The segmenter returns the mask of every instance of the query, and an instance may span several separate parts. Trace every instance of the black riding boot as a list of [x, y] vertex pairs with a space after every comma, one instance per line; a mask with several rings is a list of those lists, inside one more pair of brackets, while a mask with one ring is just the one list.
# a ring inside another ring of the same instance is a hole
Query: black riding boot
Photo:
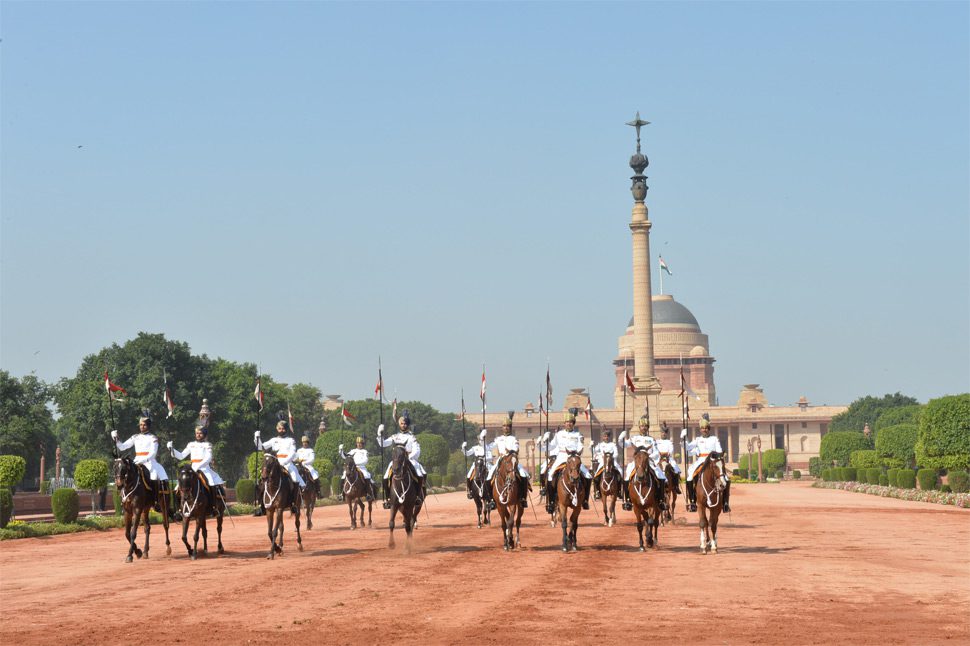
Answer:
[[626, 481], [623, 481], [621, 487], [621, 496], [623, 503], [622, 508], [627, 511], [632, 511], [632, 503], [629, 498], [628, 485], [630, 484]]
[[723, 502], [722, 511], [725, 512], [730, 513], [729, 501], [730, 489], [730, 484], [725, 489], [723, 493]]
[[557, 497], [557, 482], [555, 477], [552, 482], [547, 482], [546, 489], [546, 509], [549, 514], [553, 513], [556, 507]]
[[582, 508], [586, 510], [590, 509], [589, 504], [589, 500], [590, 492], [592, 489], [592, 478], [584, 478], [586, 492], [585, 490], [582, 503]]
[[601, 500], [600, 481], [600, 477], [602, 476], [598, 476], [593, 478], [592, 482], [593, 484], [593, 488], [594, 496], [595, 500]]
[[689, 508], [691, 512], [697, 512], [696, 499], [696, 482], [692, 480], [687, 482], [687, 491], [689, 503]]
[[466, 495], [469, 500], [475, 499], [472, 491], [472, 481], [466, 478]]
[[484, 487], [484, 498], [486, 499], [489, 510], [493, 511], [496, 509], [496, 505], [493, 494], [492, 489], [491, 480], [485, 480], [483, 485]]
[[316, 494], [318, 498], [322, 498], [322, 492], [320, 483], [319, 478], [313, 480], [313, 483]]
[[666, 502], [666, 492], [667, 482], [663, 480], [659, 480], [658, 483], [659, 505], [660, 510], [665, 511], [669, 508]]
[[522, 492], [520, 496], [520, 504], [523, 509], [528, 508], [529, 486], [529, 479], [524, 477], [520, 477], [520, 489]]
[[376, 490], [375, 485], [373, 481], [367, 480], [367, 493], [365, 497], [367, 502], [373, 502], [376, 497]]
[[382, 479], [382, 486], [383, 500], [382, 507], [385, 509], [390, 509], [391, 507], [390, 495], [389, 486], [389, 479]]

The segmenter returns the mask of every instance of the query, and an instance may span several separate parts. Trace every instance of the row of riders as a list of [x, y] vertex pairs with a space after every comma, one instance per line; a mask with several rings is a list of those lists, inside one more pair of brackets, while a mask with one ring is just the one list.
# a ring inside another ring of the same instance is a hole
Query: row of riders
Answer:
[[[644, 416], [638, 424], [640, 433], [627, 439], [624, 431], [614, 444], [610, 432], [594, 451], [595, 473], [591, 473], [581, 461], [584, 439], [576, 427], [576, 409], [568, 410], [562, 428], [541, 438], [549, 459], [542, 465], [540, 494], [547, 499], [546, 510], [562, 521], [564, 549], [575, 549], [579, 508], [588, 509], [590, 490], [606, 499], [620, 497], [626, 510], [635, 510], [639, 532], [644, 502], [642, 483], [647, 480], [658, 510], [666, 510], [665, 492], [669, 473], [675, 481], [680, 473], [665, 424], [661, 440], [655, 442], [649, 435], [649, 420]], [[256, 448], [265, 451], [258, 485], [257, 514], [265, 514], [271, 546], [268, 559], [283, 551], [283, 511], [288, 509], [295, 515], [298, 549], [302, 550], [299, 510], [302, 502], [307, 511], [308, 529], [315, 498], [320, 495], [319, 475], [313, 467], [314, 453], [305, 435], [298, 450], [285, 416], [280, 414], [275, 437], [263, 442], [259, 430], [253, 435]], [[169, 506], [168, 474], [157, 459], [159, 440], [151, 433], [152, 417], [146, 410], [139, 419], [138, 432], [122, 443], [116, 430], [110, 431], [118, 452], [134, 448], [134, 457], [116, 458], [114, 474], [125, 514], [125, 534], [130, 546], [127, 561], [143, 554], [134, 543], [140, 519], [145, 527], [144, 557], [148, 557], [150, 529], [148, 518], [153, 507], [162, 514], [169, 554], [168, 521], [177, 516]], [[468, 474], [468, 493], [487, 509], [500, 508], [506, 550], [519, 545], [519, 528], [531, 487], [531, 477], [518, 459], [519, 444], [512, 431], [511, 413], [503, 425], [503, 434], [487, 445], [483, 428], [478, 446], [461, 449], [476, 459]], [[223, 553], [221, 534], [223, 517], [227, 512], [224, 482], [212, 466], [213, 455], [205, 423], [195, 427], [195, 439], [180, 452], [170, 441], [166, 445], [174, 458], [191, 460], [179, 469], [177, 493], [183, 526], [182, 540], [191, 558], [197, 558], [200, 529], [207, 552], [206, 516], [216, 516], [219, 553]], [[377, 429], [378, 445], [391, 448], [391, 461], [382, 477], [383, 507], [391, 510], [389, 545], [394, 546], [395, 516], [401, 512], [409, 539], [426, 497], [426, 471], [419, 461], [421, 447], [413, 433], [410, 414], [406, 411], [397, 419], [398, 431], [385, 439], [383, 423]], [[341, 495], [348, 503], [352, 525], [356, 529], [356, 508], [363, 524], [364, 500], [371, 506], [376, 490], [366, 466], [369, 457], [362, 438], [357, 437], [356, 448], [345, 453], [341, 444], [339, 453], [346, 463], [341, 480]], [[693, 475], [707, 463], [721, 460], [723, 451], [706, 418], [701, 421], [701, 435], [687, 446], [694, 460], [688, 470], [687, 487], [692, 512], [697, 509]], [[720, 508], [729, 512], [727, 478], [722, 476], [717, 490]], [[615, 465], [627, 446], [635, 447], [634, 457], [621, 475]], [[195, 543], [191, 547], [186, 539], [190, 520], [196, 520]]]

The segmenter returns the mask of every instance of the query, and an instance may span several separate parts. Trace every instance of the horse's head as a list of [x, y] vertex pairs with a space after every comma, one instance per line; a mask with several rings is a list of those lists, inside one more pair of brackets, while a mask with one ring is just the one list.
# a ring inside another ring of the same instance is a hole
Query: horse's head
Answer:
[[264, 453], [261, 470], [261, 479], [265, 481], [269, 480], [274, 473], [280, 469], [280, 465], [274, 453]]
[[565, 465], [564, 472], [564, 476], [569, 483], [575, 483], [580, 479], [581, 473], [581, 459], [579, 453], [571, 451]]
[[399, 477], [403, 476], [403, 470], [408, 460], [407, 451], [404, 444], [395, 444], [391, 452], [391, 470], [393, 474]]
[[130, 457], [122, 457], [114, 459], [113, 469], [113, 473], [116, 487], [120, 490], [124, 487], [126, 483], [131, 482], [137, 475], [133, 462]]
[[478, 457], [475, 461], [475, 467], [476, 479], [479, 480], [484, 479], [485, 475], [487, 472], [487, 468], [484, 457]]
[[635, 467], [634, 470], [634, 477], [638, 480], [643, 480], [645, 476], [649, 461], [649, 455], [647, 449], [639, 446], [636, 451], [633, 459]]
[[355, 472], [356, 468], [356, 464], [354, 460], [351, 456], [347, 456], [345, 460], [345, 464], [344, 473], [345, 478], [349, 478], [349, 476]]
[[603, 453], [603, 466], [605, 471], [609, 472], [613, 470], [615, 466], [614, 457], [612, 453]]
[[179, 487], [182, 492], [190, 492], [194, 486], [194, 480], [198, 478], [196, 472], [192, 470], [191, 466], [187, 465], [182, 465], [178, 470], [178, 477]]

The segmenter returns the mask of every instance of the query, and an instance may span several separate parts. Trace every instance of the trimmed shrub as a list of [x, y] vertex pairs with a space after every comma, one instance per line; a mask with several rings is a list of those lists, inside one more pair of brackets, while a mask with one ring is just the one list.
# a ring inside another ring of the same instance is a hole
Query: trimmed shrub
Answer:
[[80, 489], [87, 490], [99, 490], [107, 486], [109, 478], [109, 472], [107, 463], [103, 460], [95, 459], [86, 459], [78, 462], [74, 474], [75, 486]]
[[879, 480], [878, 484], [882, 486], [889, 486], [889, 480], [887, 475], [886, 474], [882, 474], [879, 476]]
[[879, 435], [884, 429], [901, 424], [907, 424], [918, 425], [923, 406], [918, 404], [914, 404], [890, 409], [884, 412], [875, 422], [872, 430], [876, 432], [877, 444]]
[[114, 512], [114, 515], [118, 516], [122, 515], [122, 507], [121, 494], [115, 486], [110, 487]]
[[444, 475], [442, 479], [442, 485], [447, 487], [451, 487], [456, 486], [455, 481], [456, 475], [452, 473], [447, 473], [449, 474]]
[[259, 451], [255, 451], [247, 457], [247, 472], [253, 481], [258, 481], [261, 473], [261, 468], [263, 452]]
[[825, 468], [820, 471], [820, 476], [822, 480], [828, 482], [833, 480], [831, 471], [831, 468]]
[[429, 471], [433, 470], [438, 473], [446, 473], [450, 454], [446, 439], [439, 435], [428, 432], [422, 432], [417, 434], [416, 438], [421, 448], [421, 455], [420, 460], [423, 465]]
[[866, 481], [870, 484], [878, 485], [882, 471], [879, 467], [874, 467], [866, 469]]
[[336, 496], [340, 494], [341, 490], [340, 475], [335, 475], [331, 477], [330, 484], [330, 489], [331, 495]]
[[[313, 466], [317, 471], [322, 484], [323, 482], [327, 482], [333, 474], [335, 469], [335, 463], [327, 457], [318, 456], [314, 458]], [[343, 467], [341, 465], [341, 472]]]
[[935, 469], [924, 468], [919, 470], [916, 475], [920, 490], [937, 490], [939, 478]]
[[809, 459], [809, 473], [814, 477], [820, 477], [823, 463], [820, 458], [816, 456]]
[[[335, 466], [339, 460], [339, 445], [344, 445], [345, 451], [355, 448], [355, 440], [358, 435], [365, 438], [365, 448], [379, 456], [380, 450], [374, 441], [368, 447], [366, 435], [351, 430], [341, 429], [333, 429], [321, 434], [317, 439], [314, 447], [316, 459], [324, 458], [331, 460]], [[397, 430], [389, 424], [384, 436], [388, 437]], [[329, 477], [333, 476], [335, 470], [339, 473], [341, 469], [332, 469]]]
[[16, 455], [0, 455], [0, 488], [6, 488], [10, 489], [16, 486], [23, 478], [26, 471], [26, 462], [23, 457]]
[[866, 469], [881, 466], [881, 461], [877, 451], [873, 449], [854, 450], [850, 455], [850, 466], [860, 469]]
[[740, 468], [735, 470], [735, 474], [742, 478], [747, 479], [748, 477], [748, 469], [746, 468]]
[[970, 474], [966, 471], [956, 470], [948, 472], [948, 483], [954, 493], [967, 493], [970, 489]]
[[[738, 468], [745, 471], [750, 469], [749, 460], [749, 453], [742, 453], [738, 461]], [[755, 468], [757, 458], [754, 458]]]
[[235, 491], [236, 501], [239, 502], [249, 504], [253, 504], [255, 500], [255, 491], [256, 493], [255, 483], [252, 479], [246, 478], [240, 478], [235, 485]]
[[432, 487], [440, 487], [442, 483], [442, 476], [437, 473], [428, 473], [428, 484]]
[[898, 486], [897, 480], [897, 476], [900, 469], [898, 468], [890, 468], [887, 472], [887, 478], [889, 486], [895, 487]]
[[844, 431], [842, 432], [830, 432], [822, 437], [819, 456], [823, 463], [830, 464], [834, 461], [839, 466], [848, 466], [852, 451], [870, 448], [868, 441], [861, 432]]
[[321, 477], [320, 482], [321, 497], [328, 497], [331, 495], [330, 484], [330, 478], [325, 479]]
[[876, 438], [875, 449], [884, 465], [891, 467], [911, 467], [915, 465], [915, 447], [918, 437], [918, 428], [915, 424], [903, 423], [887, 427], [881, 430]]
[[944, 484], [940, 486], [940, 489], [941, 493], [953, 493], [951, 488], [948, 484]]
[[52, 509], [55, 518], [58, 523], [73, 523], [77, 521], [79, 510], [79, 498], [77, 492], [71, 488], [59, 488], [53, 493], [51, 501]]
[[916, 472], [909, 469], [901, 469], [896, 473], [897, 487], [905, 489], [914, 489], [916, 485]]
[[792, 471], [792, 478], [796, 480], [797, 480], [801, 479], [802, 473], [801, 475], [801, 471], [796, 469]]
[[784, 468], [786, 463], [786, 458], [784, 449], [769, 449], [763, 452], [762, 459], [763, 469], [765, 473], [775, 473]]
[[9, 522], [13, 509], [13, 500], [9, 488], [3, 487], [5, 488], [0, 489], [0, 528], [5, 528]]
[[778, 470], [774, 473], [774, 477], [779, 480], [784, 479], [784, 471], [782, 470]]
[[853, 481], [857, 481], [857, 469], [853, 467], [841, 467], [841, 479], [846, 482]]
[[920, 417], [918, 438], [915, 447], [916, 463], [927, 468], [963, 469], [970, 468], [970, 392], [965, 394], [942, 397], [929, 401], [924, 408]]

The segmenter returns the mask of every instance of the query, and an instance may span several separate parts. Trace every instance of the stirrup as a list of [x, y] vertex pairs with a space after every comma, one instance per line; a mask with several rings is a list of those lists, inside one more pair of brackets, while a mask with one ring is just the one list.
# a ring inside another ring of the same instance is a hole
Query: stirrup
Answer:
[[385, 509], [390, 509], [391, 507], [391, 501], [385, 499], [382, 503], [382, 507]]
[[628, 511], [632, 511], [633, 507], [632, 503], [628, 500], [624, 500], [622, 506], [623, 510]]
[[729, 504], [725, 502], [722, 507], [722, 512], [729, 513], [731, 512]]

